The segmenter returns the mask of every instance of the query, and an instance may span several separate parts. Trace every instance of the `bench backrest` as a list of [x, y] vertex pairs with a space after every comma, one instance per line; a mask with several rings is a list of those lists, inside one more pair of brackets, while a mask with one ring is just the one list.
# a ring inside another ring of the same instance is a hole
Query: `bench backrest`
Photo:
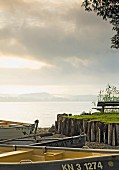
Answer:
[[110, 101], [111, 102], [99, 102], [98, 101], [97, 106], [119, 106], [119, 102], [115, 102], [114, 100], [114, 102]]

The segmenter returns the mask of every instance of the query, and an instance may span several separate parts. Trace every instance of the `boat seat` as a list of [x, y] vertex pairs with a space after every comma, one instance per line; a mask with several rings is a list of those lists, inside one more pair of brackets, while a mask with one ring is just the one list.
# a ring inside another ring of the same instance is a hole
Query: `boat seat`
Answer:
[[36, 155], [32, 155], [32, 161], [45, 161], [45, 156]]
[[20, 151], [13, 151], [2, 153], [0, 155], [0, 162], [6, 162], [10, 161], [11, 162], [15, 161], [18, 162], [22, 160], [23, 159], [30, 158], [32, 155], [32, 150], [28, 151], [18, 150]]
[[59, 153], [53, 152], [46, 152], [48, 153], [44, 153], [45, 157], [45, 159], [46, 161], [51, 160], [56, 160], [63, 159], [63, 152], [57, 152]]

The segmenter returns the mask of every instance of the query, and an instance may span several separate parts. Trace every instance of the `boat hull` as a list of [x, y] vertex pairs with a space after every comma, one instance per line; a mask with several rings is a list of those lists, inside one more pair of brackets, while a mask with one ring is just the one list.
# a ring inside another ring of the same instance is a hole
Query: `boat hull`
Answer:
[[2, 141], [2, 143], [0, 144], [5, 145], [22, 145], [37, 146], [45, 146], [60, 147], [73, 147], [73, 148], [77, 147], [81, 147], [85, 146], [86, 139], [86, 135], [84, 134], [85, 135], [80, 135], [71, 137], [59, 138], [58, 139], [54, 138], [36, 138], [35, 140], [34, 136], [32, 139], [29, 135], [29, 138], [25, 139], [18, 139]]
[[26, 125], [22, 126], [24, 125], [11, 127], [5, 128], [0, 128], [0, 139], [4, 139], [17, 138], [22, 137], [26, 135], [28, 135], [32, 133], [35, 125], [33, 124], [31, 125], [24, 126]]
[[34, 131], [37, 130], [38, 120], [37, 120], [32, 124], [20, 122], [16, 122], [4, 120], [0, 120], [0, 140], [8, 139], [17, 138], [29, 135], [30, 134]]
[[26, 162], [22, 162], [14, 164], [10, 163], [10, 164], [8, 163], [4, 164], [0, 163], [0, 170], [118, 170], [119, 168], [119, 155], [115, 155], [113, 156], [105, 156], [90, 158], [81, 159], [65, 160], [47, 162], [37, 163], [33, 163], [27, 160]]
[[86, 135], [84, 135], [86, 134], [82, 135], [70, 137], [60, 138], [62, 139], [46, 142], [48, 141], [45, 141], [41, 143], [36, 143], [30, 145], [32, 146], [45, 146], [60, 147], [74, 147], [72, 148], [79, 147], [83, 147], [85, 145], [86, 139]]

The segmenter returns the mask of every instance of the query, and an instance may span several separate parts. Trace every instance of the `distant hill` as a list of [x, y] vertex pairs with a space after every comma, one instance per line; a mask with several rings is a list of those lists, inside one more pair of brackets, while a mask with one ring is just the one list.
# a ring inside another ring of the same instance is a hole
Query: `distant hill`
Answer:
[[45, 101], [95, 101], [97, 100], [97, 96], [95, 95], [55, 95], [47, 93], [43, 92], [45, 93], [32, 93], [26, 94], [14, 95], [4, 94], [6, 95], [0, 94], [0, 102], [30, 102]]

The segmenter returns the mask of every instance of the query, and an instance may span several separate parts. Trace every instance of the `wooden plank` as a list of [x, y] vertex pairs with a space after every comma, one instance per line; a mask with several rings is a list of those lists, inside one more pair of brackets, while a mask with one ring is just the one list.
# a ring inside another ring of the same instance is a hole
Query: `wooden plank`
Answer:
[[119, 102], [99, 102], [98, 101], [97, 106], [119, 106]]

